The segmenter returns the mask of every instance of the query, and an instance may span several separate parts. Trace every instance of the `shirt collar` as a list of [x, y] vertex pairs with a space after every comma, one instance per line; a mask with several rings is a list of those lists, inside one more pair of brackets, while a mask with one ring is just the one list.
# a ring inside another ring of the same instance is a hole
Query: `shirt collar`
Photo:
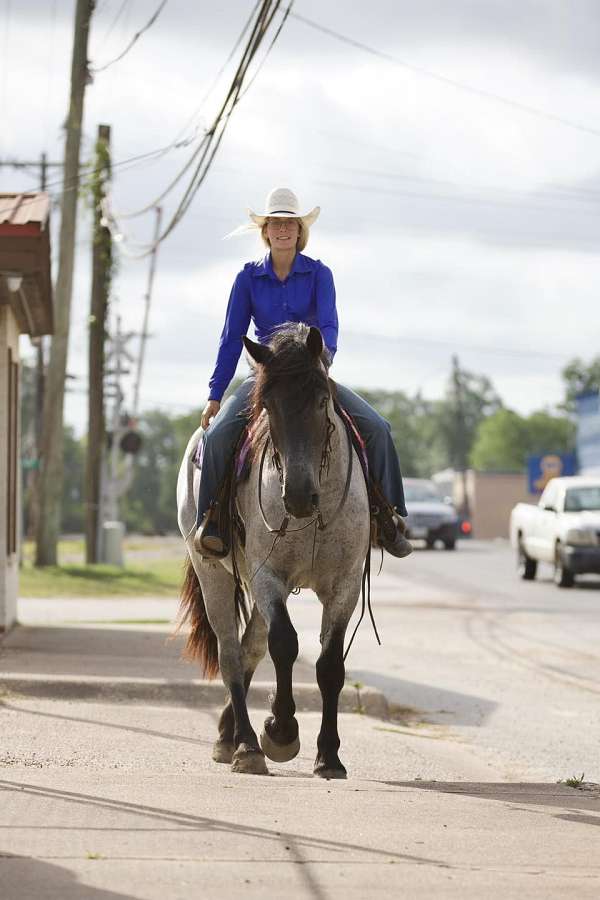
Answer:
[[[273, 269], [270, 250], [261, 261], [256, 264], [253, 273], [254, 277], [260, 277], [267, 276], [273, 279], [278, 280]], [[309, 272], [311, 268], [307, 258], [302, 253], [297, 253], [288, 277], [294, 274], [299, 273]]]

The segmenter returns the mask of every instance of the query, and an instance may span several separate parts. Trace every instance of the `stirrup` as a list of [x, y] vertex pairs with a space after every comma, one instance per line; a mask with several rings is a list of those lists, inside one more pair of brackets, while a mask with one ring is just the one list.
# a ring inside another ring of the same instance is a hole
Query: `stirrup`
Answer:
[[194, 547], [199, 554], [206, 557], [220, 559], [226, 557], [229, 553], [229, 548], [212, 516], [210, 509], [205, 515], [201, 524], [194, 537]]

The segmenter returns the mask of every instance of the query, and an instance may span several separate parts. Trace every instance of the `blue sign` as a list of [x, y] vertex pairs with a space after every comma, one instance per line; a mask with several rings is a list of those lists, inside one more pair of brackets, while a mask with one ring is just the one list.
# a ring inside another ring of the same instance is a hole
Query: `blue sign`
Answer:
[[577, 431], [577, 453], [581, 471], [600, 470], [600, 393], [596, 391], [590, 391], [578, 396], [576, 401], [578, 426]]
[[574, 453], [566, 454], [548, 454], [528, 457], [528, 489], [530, 494], [541, 494], [548, 482], [554, 477], [575, 475], [577, 471], [577, 459]]

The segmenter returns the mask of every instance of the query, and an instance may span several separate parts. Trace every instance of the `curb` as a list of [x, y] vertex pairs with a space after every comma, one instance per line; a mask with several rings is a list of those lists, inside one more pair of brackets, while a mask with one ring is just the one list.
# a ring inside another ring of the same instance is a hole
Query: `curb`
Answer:
[[[225, 705], [228, 693], [221, 681], [193, 680], [139, 679], [93, 676], [82, 677], [26, 675], [7, 673], [0, 675], [0, 700], [6, 697], [54, 700], [77, 700], [124, 703], [145, 702], [156, 704], [179, 705], [194, 708]], [[341, 692], [339, 702], [339, 713], [358, 713], [387, 720], [390, 713], [388, 702], [383, 693], [375, 688], [363, 687], [358, 688], [347, 684]], [[310, 683], [295, 683], [293, 689], [297, 710], [302, 712], [321, 711], [322, 707], [321, 695], [317, 685]], [[272, 682], [253, 682], [248, 695], [248, 706], [264, 708], [269, 706], [269, 696], [275, 691]]]

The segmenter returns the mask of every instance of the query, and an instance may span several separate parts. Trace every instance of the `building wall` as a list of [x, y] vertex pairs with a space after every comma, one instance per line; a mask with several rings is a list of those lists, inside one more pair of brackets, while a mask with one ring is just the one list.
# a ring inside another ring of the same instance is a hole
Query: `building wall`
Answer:
[[[12, 361], [19, 361], [19, 332], [11, 308], [6, 305], [0, 305], [0, 632], [8, 629], [16, 620], [16, 610], [18, 586], [18, 568], [20, 533], [20, 527], [17, 528], [17, 551], [7, 555], [8, 464], [8, 349], [12, 351]], [[17, 510], [20, 510], [19, 483], [17, 489]], [[17, 465], [17, 474], [21, 466]], [[20, 443], [17, 439], [17, 448]]]
[[[466, 479], [474, 538], [479, 539], [508, 538], [510, 513], [515, 504], [519, 502], [536, 503], [537, 499], [528, 493], [527, 475], [523, 474], [506, 474], [486, 473], [469, 470]], [[454, 502], [460, 506], [462, 498], [462, 477], [456, 472], [454, 490]]]

